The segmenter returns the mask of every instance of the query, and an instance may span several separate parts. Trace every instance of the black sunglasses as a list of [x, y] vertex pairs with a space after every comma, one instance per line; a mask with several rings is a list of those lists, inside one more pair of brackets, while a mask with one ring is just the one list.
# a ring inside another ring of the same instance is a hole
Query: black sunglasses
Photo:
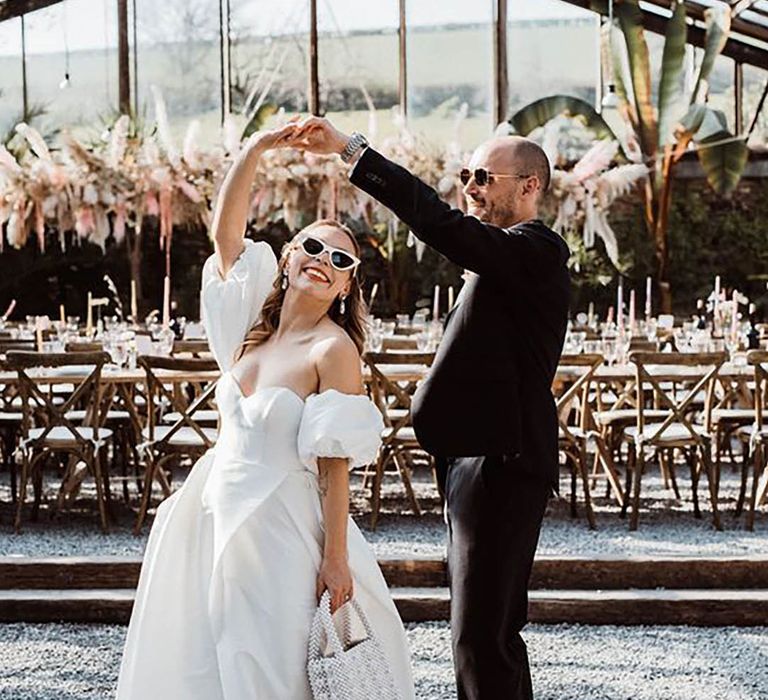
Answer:
[[301, 244], [303, 251], [310, 257], [317, 258], [321, 256], [324, 252], [328, 252], [330, 264], [338, 271], [346, 271], [357, 267], [361, 262], [358, 258], [344, 250], [329, 246], [324, 242], [311, 236], [307, 236], [302, 239]]
[[503, 174], [493, 173], [484, 168], [478, 168], [473, 171], [467, 168], [464, 168], [459, 171], [459, 178], [463, 186], [468, 184], [473, 175], [477, 185], [482, 188], [493, 182], [494, 178], [507, 178], [524, 179], [532, 176], [528, 174]]

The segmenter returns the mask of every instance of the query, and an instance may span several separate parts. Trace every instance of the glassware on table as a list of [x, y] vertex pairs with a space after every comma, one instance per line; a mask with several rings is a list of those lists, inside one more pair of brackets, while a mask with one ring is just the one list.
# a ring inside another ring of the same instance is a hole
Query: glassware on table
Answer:
[[697, 330], [691, 335], [689, 345], [690, 343], [690, 351], [694, 353], [700, 353], [709, 352], [712, 345], [712, 339], [708, 331], [704, 330]]
[[41, 349], [43, 353], [61, 353], [65, 351], [65, 346], [63, 342], [57, 338], [58, 339], [52, 339], [42, 342]]
[[567, 333], [565, 342], [564, 351], [568, 354], [581, 354], [584, 349], [584, 345], [587, 336], [586, 332], [580, 331], [572, 331]]
[[421, 352], [429, 351], [431, 346], [432, 342], [429, 331], [425, 329], [421, 331], [416, 334], [416, 342], [417, 350]]
[[442, 339], [444, 332], [444, 324], [438, 320], [437, 321], [433, 321], [428, 324], [427, 328], [432, 344], [432, 349], [435, 349]]
[[602, 354], [602, 341], [598, 340], [585, 340], [583, 344], [583, 352], [586, 354]]
[[173, 330], [169, 328], [161, 328], [154, 337], [155, 339], [155, 351], [158, 355], [165, 356], [171, 355], [173, 348], [175, 337]]
[[645, 321], [643, 325], [645, 337], [649, 342], [653, 342], [657, 340], [658, 323], [655, 318], [651, 317]]
[[718, 353], [726, 351], [726, 340], [723, 338], [711, 338], [709, 345], [709, 351]]
[[381, 329], [379, 328], [372, 327], [367, 335], [367, 346], [369, 351], [378, 353], [381, 352], [383, 345], [383, 335]]
[[381, 325], [382, 333], [384, 337], [390, 337], [394, 335], [396, 330], [396, 321], [383, 321]]
[[396, 317], [396, 326], [399, 328], [410, 328], [411, 324], [411, 320], [408, 314], [397, 314]]
[[426, 309], [418, 309], [413, 315], [411, 322], [411, 327], [417, 329], [421, 329], [427, 326], [428, 324], [429, 311]]
[[602, 353], [608, 366], [612, 366], [616, 362], [617, 358], [618, 341], [616, 337], [606, 337], [601, 340], [602, 346]]
[[738, 332], [734, 333], [729, 332], [725, 334], [724, 341], [725, 349], [728, 354], [730, 362], [733, 362], [735, 356], [738, 352], [740, 347], [740, 336]]

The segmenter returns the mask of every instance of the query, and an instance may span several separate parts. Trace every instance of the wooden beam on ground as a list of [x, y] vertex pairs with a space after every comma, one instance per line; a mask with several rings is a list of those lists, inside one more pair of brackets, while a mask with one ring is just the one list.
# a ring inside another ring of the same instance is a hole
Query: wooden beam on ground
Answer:
[[[660, 557], [634, 557], [623, 559], [608, 557], [579, 558], [575, 557], [539, 557], [535, 560], [531, 578], [531, 589], [611, 590], [636, 588], [699, 589], [768, 589], [768, 557], [749, 556], [728, 558]], [[137, 585], [141, 564], [141, 557], [52, 557], [46, 558], [0, 557], [0, 589], [131, 589]], [[381, 558], [379, 564], [389, 586], [393, 588], [440, 588], [448, 585], [446, 565], [442, 557], [422, 557], [413, 559]]]
[[[531, 622], [551, 624], [741, 626], [764, 626], [768, 615], [768, 590], [741, 591], [703, 590], [671, 591], [659, 590], [586, 591], [554, 590], [550, 591], [531, 591], [529, 595], [529, 618]], [[22, 622], [33, 623], [65, 622], [76, 623], [125, 624], [129, 621], [136, 593], [131, 589], [94, 589], [88, 590], [48, 589], [0, 591], [0, 623]], [[390, 591], [403, 622], [446, 620], [450, 618], [450, 596], [447, 588], [395, 588]]]
[[768, 591], [763, 590], [751, 591], [696, 590], [676, 591], [654, 590], [635, 590], [631, 591], [532, 591], [529, 598], [529, 622], [551, 624], [630, 625], [740, 626], [764, 626], [768, 617]]

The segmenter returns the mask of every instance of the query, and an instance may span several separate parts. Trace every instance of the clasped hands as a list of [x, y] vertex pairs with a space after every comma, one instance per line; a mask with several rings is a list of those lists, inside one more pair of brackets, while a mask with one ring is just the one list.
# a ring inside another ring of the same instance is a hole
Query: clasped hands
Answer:
[[317, 154], [341, 154], [349, 140], [349, 136], [336, 129], [327, 118], [313, 116], [300, 120], [296, 116], [284, 126], [276, 129], [258, 131], [251, 136], [246, 143], [246, 149], [255, 149], [263, 151], [275, 148], [292, 148]]

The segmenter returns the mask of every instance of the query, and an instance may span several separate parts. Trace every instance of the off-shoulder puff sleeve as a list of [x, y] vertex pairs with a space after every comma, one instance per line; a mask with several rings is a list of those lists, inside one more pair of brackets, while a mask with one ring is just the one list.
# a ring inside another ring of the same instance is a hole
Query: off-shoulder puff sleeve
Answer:
[[311, 472], [318, 473], [317, 459], [322, 457], [337, 458], [349, 458], [349, 469], [374, 462], [381, 440], [381, 434], [384, 427], [381, 413], [366, 396], [346, 394], [333, 390], [327, 390], [307, 398], [298, 436], [298, 450], [301, 461]]
[[258, 319], [265, 300], [273, 286], [277, 270], [277, 263], [274, 253], [268, 244], [245, 239], [243, 251], [225, 277], [220, 276], [218, 255], [210, 255], [203, 268], [200, 305], [202, 318], [211, 350], [222, 371], [228, 371], [233, 366], [235, 353], [250, 329]]

